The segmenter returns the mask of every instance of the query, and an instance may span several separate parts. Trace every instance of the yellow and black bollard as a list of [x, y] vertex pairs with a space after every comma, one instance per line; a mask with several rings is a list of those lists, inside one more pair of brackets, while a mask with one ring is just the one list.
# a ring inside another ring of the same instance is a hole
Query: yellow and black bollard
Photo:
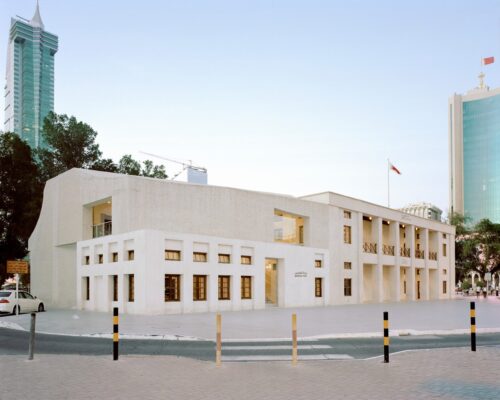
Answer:
[[118, 311], [118, 307], [114, 307], [113, 310], [113, 360], [118, 360], [119, 356], [119, 322]]
[[292, 315], [292, 365], [297, 365], [298, 358], [297, 343], [297, 320], [296, 315], [294, 312]]
[[470, 313], [471, 333], [471, 351], [476, 351], [476, 321], [475, 306], [475, 302], [470, 302]]
[[221, 364], [222, 351], [221, 332], [221, 314], [217, 313], [216, 316], [216, 366], [220, 366]]
[[383, 316], [384, 320], [383, 324], [384, 344], [384, 363], [389, 363], [389, 329], [388, 312], [383, 312]]

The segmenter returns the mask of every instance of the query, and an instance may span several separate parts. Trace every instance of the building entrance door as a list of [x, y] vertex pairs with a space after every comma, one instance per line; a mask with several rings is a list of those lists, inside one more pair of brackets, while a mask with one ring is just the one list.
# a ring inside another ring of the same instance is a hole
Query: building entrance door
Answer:
[[265, 264], [265, 296], [266, 304], [273, 305], [278, 305], [278, 272], [277, 267], [278, 263], [276, 259], [266, 259]]

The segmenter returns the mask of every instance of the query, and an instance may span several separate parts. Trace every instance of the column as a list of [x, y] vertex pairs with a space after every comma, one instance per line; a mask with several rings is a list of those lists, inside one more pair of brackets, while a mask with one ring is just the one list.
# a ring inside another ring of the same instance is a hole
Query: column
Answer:
[[447, 266], [448, 272], [448, 278], [449, 291], [448, 298], [455, 298], [455, 272], [456, 274], [455, 267], [455, 235], [449, 234], [449, 246], [447, 246], [449, 249], [448, 257], [449, 261], [449, 265]]
[[393, 301], [399, 302], [401, 297], [400, 290], [400, 283], [401, 279], [400, 274], [400, 255], [399, 250], [400, 246], [399, 229], [399, 223], [394, 221], [391, 224], [390, 229], [391, 245], [395, 246], [394, 247], [394, 270], [392, 283], [393, 287], [394, 298]]
[[[357, 258], [355, 263], [357, 270], [357, 299], [358, 303], [362, 303], [364, 299], [364, 274], [363, 253], [362, 248], [364, 239], [363, 222], [363, 214], [360, 212], [355, 214], [357, 215], [356, 226], [352, 226], [352, 233], [358, 233], [355, 235], [353, 235], [353, 247], [354, 245], [356, 250], [355, 253]], [[343, 289], [344, 281], [344, 268], [342, 260], [342, 280], [341, 295], [344, 299], [344, 287]]]
[[410, 267], [407, 274], [407, 299], [411, 301], [416, 301], [416, 282], [415, 259], [415, 227], [412, 225], [407, 225], [405, 229], [406, 229], [406, 235], [409, 240], [410, 256]]
[[429, 261], [429, 248], [430, 250], [429, 241], [429, 230], [426, 228], [420, 228], [421, 235], [424, 252], [424, 270], [422, 278], [422, 299], [425, 300], [430, 300], [430, 282], [429, 265], [428, 267]]
[[372, 222], [372, 237], [377, 246], [377, 258], [376, 273], [376, 277], [375, 281], [377, 286], [376, 288], [375, 299], [376, 302], [383, 302], [384, 297], [383, 272], [383, 267], [382, 256], [383, 254], [382, 249], [383, 241], [382, 222], [382, 218], [374, 218]]

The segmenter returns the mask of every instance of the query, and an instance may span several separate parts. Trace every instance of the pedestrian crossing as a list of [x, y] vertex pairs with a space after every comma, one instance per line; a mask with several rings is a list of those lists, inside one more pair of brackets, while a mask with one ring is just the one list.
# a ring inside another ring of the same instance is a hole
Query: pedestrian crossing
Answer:
[[[260, 343], [223, 343], [222, 348], [222, 362], [241, 362], [264, 361], [292, 361], [292, 344], [278, 344], [272, 343], [266, 344]], [[354, 358], [347, 354], [338, 354], [332, 346], [320, 344], [301, 344], [297, 346], [298, 352], [298, 361], [329, 360], [347, 360]]]

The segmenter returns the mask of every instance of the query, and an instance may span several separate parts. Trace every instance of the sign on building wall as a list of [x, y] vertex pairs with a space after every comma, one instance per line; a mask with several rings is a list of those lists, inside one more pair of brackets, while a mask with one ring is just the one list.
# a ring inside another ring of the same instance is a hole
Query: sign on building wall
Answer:
[[29, 269], [27, 261], [18, 261], [11, 260], [7, 261], [7, 273], [10, 274], [27, 274]]
[[305, 277], [307, 277], [307, 272], [296, 272], [295, 275], [296, 278]]

